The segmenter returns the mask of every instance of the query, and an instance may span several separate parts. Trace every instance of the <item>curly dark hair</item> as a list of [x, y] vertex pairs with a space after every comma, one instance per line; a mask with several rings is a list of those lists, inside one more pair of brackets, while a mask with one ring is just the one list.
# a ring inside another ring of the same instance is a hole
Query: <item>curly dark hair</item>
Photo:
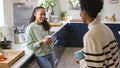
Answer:
[[87, 12], [89, 16], [93, 18], [96, 18], [99, 12], [102, 10], [103, 6], [103, 0], [79, 0], [79, 2], [81, 10], [85, 10], [86, 12], [86, 14]]
[[[43, 7], [38, 6], [40, 7], [35, 7], [33, 11], [32, 15], [30, 19], [30, 22], [28, 23], [31, 23], [35, 21], [36, 17], [33, 15], [38, 11], [36, 10], [42, 9], [46, 9]], [[42, 24], [41, 22], [41, 24], [45, 30], [50, 30], [50, 25], [46, 19], [45, 20]]]

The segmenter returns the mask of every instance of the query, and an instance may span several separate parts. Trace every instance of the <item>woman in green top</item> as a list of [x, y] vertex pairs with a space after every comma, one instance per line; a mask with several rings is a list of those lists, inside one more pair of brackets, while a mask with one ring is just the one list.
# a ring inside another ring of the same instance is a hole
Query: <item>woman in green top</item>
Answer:
[[33, 51], [36, 57], [38, 63], [40, 67], [41, 68], [55, 68], [55, 63], [53, 62], [55, 62], [54, 58], [53, 49], [51, 45], [49, 44], [52, 42], [52, 38], [50, 39], [45, 38], [45, 36], [47, 36], [49, 34], [50, 26], [48, 22], [46, 20], [46, 16], [45, 9], [42, 7], [38, 7], [34, 8], [30, 21], [30, 23], [27, 28], [26, 31], [26, 40], [27, 48]]

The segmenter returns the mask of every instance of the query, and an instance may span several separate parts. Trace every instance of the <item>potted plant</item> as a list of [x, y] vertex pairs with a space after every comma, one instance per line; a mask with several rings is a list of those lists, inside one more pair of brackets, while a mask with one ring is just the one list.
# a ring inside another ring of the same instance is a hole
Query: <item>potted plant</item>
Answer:
[[61, 11], [60, 16], [60, 17], [62, 20], [66, 20], [67, 12], [65, 11]]
[[46, 14], [47, 20], [49, 23], [51, 15], [52, 14], [54, 14], [54, 11], [53, 10], [55, 5], [54, 0], [45, 0], [41, 1], [39, 6], [41, 6], [45, 8], [46, 10]]
[[55, 5], [54, 0], [45, 0], [40, 2], [40, 6], [44, 7], [45, 8], [47, 12], [52, 11]]

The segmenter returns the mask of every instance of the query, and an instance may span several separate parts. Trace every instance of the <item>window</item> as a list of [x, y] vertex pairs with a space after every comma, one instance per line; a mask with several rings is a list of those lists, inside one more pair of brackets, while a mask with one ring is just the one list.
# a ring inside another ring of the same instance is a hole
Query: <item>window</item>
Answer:
[[42, 1], [45, 1], [43, 0], [39, 0], [38, 3], [38, 7]]
[[4, 4], [3, 1], [5, 0], [0, 0], [0, 26], [4, 26]]

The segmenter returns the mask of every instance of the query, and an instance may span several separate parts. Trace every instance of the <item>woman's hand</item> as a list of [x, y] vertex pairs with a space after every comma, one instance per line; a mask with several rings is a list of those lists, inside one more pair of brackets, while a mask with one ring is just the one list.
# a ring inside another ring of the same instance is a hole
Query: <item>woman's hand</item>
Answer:
[[52, 36], [50, 35], [48, 35], [45, 37], [46, 41], [47, 44], [51, 44], [53, 40]]
[[50, 44], [51, 44], [53, 40], [52, 37], [45, 37], [44, 39], [40, 41], [40, 43], [41, 45], [45, 43]]
[[44, 38], [46, 39], [46, 43], [49, 44], [51, 44], [53, 40], [52, 37], [50, 38]]

